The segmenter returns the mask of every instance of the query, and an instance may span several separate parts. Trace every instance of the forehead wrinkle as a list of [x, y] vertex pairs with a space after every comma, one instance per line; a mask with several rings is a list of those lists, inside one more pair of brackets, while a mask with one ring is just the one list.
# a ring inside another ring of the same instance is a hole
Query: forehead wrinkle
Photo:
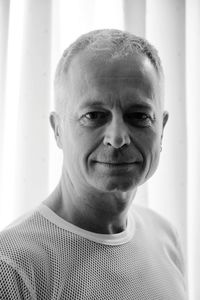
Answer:
[[[129, 57], [120, 57], [117, 59], [110, 59], [110, 57], [106, 55], [95, 56], [93, 52], [91, 53], [88, 51], [83, 51], [73, 58], [71, 62], [70, 67], [68, 71], [68, 75], [73, 68], [78, 66], [78, 69], [80, 76], [83, 71], [84, 77], [88, 77], [85, 71], [85, 67], [88, 70], [92, 70], [93, 78], [104, 78], [108, 79], [110, 78], [114, 78], [118, 79], [119, 77], [122, 79], [135, 78], [136, 80], [139, 76], [140, 81], [146, 72], [146, 68], [150, 65], [152, 69], [152, 66], [146, 57], [138, 53], [135, 53], [136, 57], [133, 56]], [[131, 57], [133, 61], [131, 67], [129, 60]], [[119, 67], [120, 63], [124, 67], [120, 68], [120, 75], [119, 72]], [[137, 60], [138, 56], [142, 59], [139, 63]], [[106, 68], [100, 68], [103, 64]], [[87, 82], [89, 79], [85, 78]], [[135, 73], [133, 76], [133, 70]], [[146, 59], [148, 62], [147, 64]]]
[[[131, 76], [129, 75], [119, 76], [119, 74], [108, 75], [100, 74], [92, 74], [95, 76], [91, 77], [89, 77], [86, 73], [84, 80], [82, 81], [83, 85], [84, 83], [89, 87], [95, 87], [97, 90], [102, 88], [106, 91], [112, 90], [112, 89], [116, 91], [116, 96], [118, 96], [118, 91], [120, 91], [123, 95], [123, 91], [125, 94], [130, 93], [130, 97], [134, 97], [138, 97], [138, 93], [141, 97], [149, 98], [153, 100], [155, 97], [156, 90], [152, 89], [153, 84], [152, 83], [152, 82], [148, 80], [144, 80], [144, 75], [140, 72], [136, 73]], [[112, 96], [114, 94], [111, 94], [111, 98]], [[121, 87], [123, 87], [122, 91]]]
[[82, 100], [82, 102], [79, 107], [79, 109], [88, 108], [95, 108], [105, 107], [114, 108], [126, 109], [130, 107], [134, 107], [134, 106], [152, 109], [154, 106], [152, 99], [145, 97], [144, 99], [139, 95], [136, 96], [132, 94], [126, 93], [122, 95], [117, 94], [116, 97], [113, 93], [109, 93], [109, 96], [107, 93], [104, 97], [101, 93], [101, 95], [96, 97], [89, 97], [89, 95], [85, 96]]
[[80, 104], [79, 109], [87, 108], [91, 107], [107, 107], [112, 108], [118, 104], [118, 107], [120, 102], [119, 99], [117, 102], [116, 98], [117, 100], [116, 96], [114, 101], [112, 100], [115, 97], [107, 94], [106, 96], [101, 94], [101, 96], [95, 96], [97, 97], [91, 96], [93, 97], [87, 96], [89, 95], [85, 96], [82, 100], [82, 103]]
[[[120, 64], [124, 65], [124, 61], [117, 61], [116, 70], [113, 68], [110, 69], [111, 65], [109, 62], [109, 68], [104, 65], [103, 71], [101, 73], [101, 65], [99, 61], [91, 62], [91, 58], [85, 61], [81, 56], [73, 59], [71, 66], [68, 71], [69, 88], [72, 96], [74, 95], [75, 97], [84, 102], [87, 98], [95, 101], [100, 100], [103, 105], [112, 107], [117, 105], [121, 107], [123, 102], [127, 102], [128, 98], [132, 99], [133, 98], [138, 100], [143, 99], [155, 100], [157, 97], [157, 91], [152, 88], [155, 77], [153, 72], [152, 78], [151, 80], [148, 72], [152, 70], [146, 67], [152, 67], [151, 64], [146, 63], [145, 66], [141, 64], [137, 65], [138, 68], [133, 68], [128, 65], [126, 60], [125, 68], [119, 68]], [[79, 83], [77, 90], [77, 79]], [[78, 106], [82, 104], [79, 101]], [[113, 70], [118, 71], [119, 72], [113, 72]], [[147, 80], [144, 79], [146, 76]], [[125, 96], [130, 93], [130, 95]]]

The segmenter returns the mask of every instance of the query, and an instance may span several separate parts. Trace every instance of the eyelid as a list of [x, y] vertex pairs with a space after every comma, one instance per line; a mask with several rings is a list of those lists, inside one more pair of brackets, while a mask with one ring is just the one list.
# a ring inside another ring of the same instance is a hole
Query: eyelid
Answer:
[[98, 114], [106, 116], [109, 114], [102, 111], [89, 111], [91, 112], [88, 112], [82, 116], [84, 117], [85, 115], [85, 117], [90, 114]]
[[[150, 127], [154, 124], [155, 120], [155, 115], [153, 114], [152, 116], [149, 114], [145, 112], [131, 112], [133, 113], [129, 113], [125, 114], [129, 116], [127, 116], [127, 122], [133, 125], [133, 126], [144, 127]], [[141, 118], [135, 115], [137, 115], [137, 114], [141, 115], [145, 115], [146, 116], [145, 118]]]
[[111, 112], [101, 109], [93, 109], [89, 110], [85, 111], [87, 112], [82, 113], [80, 118], [82, 118], [88, 114], [93, 113], [98, 113], [102, 114], [100, 113], [107, 115], [111, 114], [109, 113]]
[[124, 114], [127, 115], [131, 115], [138, 114], [145, 115], [151, 117], [153, 117], [154, 114], [152, 112], [142, 111], [137, 110], [135, 111], [128, 111]]
[[[125, 111], [124, 116], [128, 115], [132, 115], [137, 114], [145, 115], [151, 119], [153, 120], [155, 119], [155, 115], [153, 113], [149, 113], [141, 111], [129, 111], [131, 112], [126, 112]], [[107, 116], [111, 114], [112, 116], [112, 112], [103, 110], [90, 110], [92, 111], [87, 111], [87, 112], [81, 115], [80, 119], [84, 117], [88, 114], [96, 113], [103, 114], [106, 116]]]
[[[91, 127], [100, 126], [104, 124], [108, 120], [110, 113], [108, 110], [107, 112], [100, 110], [102, 111], [96, 110], [91, 110], [93, 111], [88, 111], [80, 117], [79, 121], [83, 126], [87, 126]], [[91, 113], [96, 113], [100, 115], [93, 119], [92, 117], [90, 118], [87, 117], [88, 114], [93, 114]]]

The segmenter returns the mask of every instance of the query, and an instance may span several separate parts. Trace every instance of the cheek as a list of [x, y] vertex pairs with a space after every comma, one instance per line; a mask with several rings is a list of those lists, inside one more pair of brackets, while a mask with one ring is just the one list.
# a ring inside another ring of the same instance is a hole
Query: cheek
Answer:
[[144, 168], [146, 169], [146, 173], [154, 164], [157, 165], [157, 161], [159, 160], [160, 146], [160, 135], [158, 129], [159, 128], [148, 128], [144, 130], [137, 133], [137, 134], [138, 135], [133, 137], [133, 145], [138, 149], [142, 156], [144, 161]]
[[64, 151], [63, 151], [67, 161], [71, 164], [77, 165], [78, 162], [79, 168], [81, 164], [84, 167], [87, 163], [87, 159], [88, 157], [92, 152], [98, 143], [99, 139], [99, 133], [97, 133], [91, 130], [89, 130], [83, 127], [74, 125], [72, 124], [69, 128], [65, 135], [64, 146]]
[[139, 132], [138, 132], [136, 136], [133, 136], [133, 142], [135, 139], [135, 141], [138, 145], [139, 148], [146, 154], [154, 153], [159, 146], [160, 140], [160, 135], [158, 130], [153, 128], [148, 128], [144, 130]]
[[160, 154], [160, 141], [161, 143], [160, 133], [157, 132], [159, 131], [153, 131], [147, 135], [145, 141], [145, 146], [143, 149], [145, 157], [145, 164], [146, 172], [145, 178], [147, 179], [151, 177], [153, 175], [157, 168], [159, 162]]
[[160, 148], [160, 142], [161, 140], [160, 135], [157, 130], [156, 132], [152, 132], [152, 134], [151, 135], [147, 137], [147, 143], [150, 145], [149, 150], [150, 153], [148, 154], [152, 157], [150, 157], [151, 161], [156, 163], [157, 160], [159, 160]]

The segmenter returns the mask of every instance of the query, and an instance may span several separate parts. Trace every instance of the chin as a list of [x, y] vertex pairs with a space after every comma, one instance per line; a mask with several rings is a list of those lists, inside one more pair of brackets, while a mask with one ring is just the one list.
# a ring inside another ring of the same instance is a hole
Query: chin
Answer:
[[132, 181], [134, 180], [123, 180], [119, 181], [115, 180], [106, 180], [106, 182], [100, 182], [100, 179], [95, 185], [96, 188], [104, 192], [114, 192], [118, 191], [123, 192], [127, 192], [132, 190], [136, 188], [137, 188], [138, 184], [135, 184], [137, 183]]

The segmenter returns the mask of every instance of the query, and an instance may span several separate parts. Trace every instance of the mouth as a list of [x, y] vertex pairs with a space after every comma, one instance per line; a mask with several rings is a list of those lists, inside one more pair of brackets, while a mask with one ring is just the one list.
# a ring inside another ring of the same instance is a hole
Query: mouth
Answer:
[[137, 163], [135, 162], [104, 162], [96, 161], [96, 163], [108, 165], [113, 166], [125, 166]]
[[106, 161], [96, 161], [95, 159], [94, 163], [96, 163], [109, 165], [113, 166], [112, 165], [120, 166], [123, 165], [129, 165], [139, 163], [139, 161], [122, 161], [118, 160]]
[[109, 170], [108, 169], [115, 171], [114, 170], [118, 171], [122, 170], [120, 171], [127, 170], [131, 170], [134, 166], [139, 164], [140, 163], [139, 161], [129, 162], [116, 162], [110, 161], [112, 162], [108, 161], [109, 162], [105, 161], [95, 161], [95, 164], [99, 165], [101, 168]]

